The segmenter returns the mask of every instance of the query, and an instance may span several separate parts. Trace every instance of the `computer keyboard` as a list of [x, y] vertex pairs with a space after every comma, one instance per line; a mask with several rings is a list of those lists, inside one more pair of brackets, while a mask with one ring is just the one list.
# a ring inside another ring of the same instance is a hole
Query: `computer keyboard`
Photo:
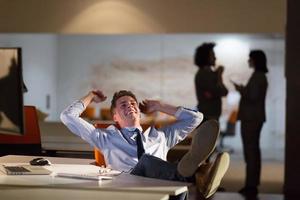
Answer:
[[84, 179], [95, 180], [111, 180], [114, 178], [111, 176], [105, 176], [97, 174], [83, 174], [67, 173], [57, 173], [56, 176], [70, 178]]
[[29, 170], [21, 166], [5, 166], [5, 169], [11, 172], [16, 173], [16, 172], [20, 173], [27, 172], [31, 172]]

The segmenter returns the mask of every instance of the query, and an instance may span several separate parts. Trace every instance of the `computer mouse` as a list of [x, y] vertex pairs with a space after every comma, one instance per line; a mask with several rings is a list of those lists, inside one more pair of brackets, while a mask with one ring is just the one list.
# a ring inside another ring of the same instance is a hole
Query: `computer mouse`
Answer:
[[30, 161], [30, 165], [41, 166], [49, 165], [52, 163], [50, 161], [44, 158], [36, 158]]

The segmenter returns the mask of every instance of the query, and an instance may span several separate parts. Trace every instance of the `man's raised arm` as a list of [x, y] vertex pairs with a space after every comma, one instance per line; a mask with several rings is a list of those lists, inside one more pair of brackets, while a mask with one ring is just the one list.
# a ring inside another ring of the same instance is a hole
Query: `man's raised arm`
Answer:
[[91, 91], [85, 96], [80, 99], [80, 100], [83, 104], [85, 108], [92, 102], [99, 103], [104, 101], [108, 98], [103, 94], [103, 92], [99, 90], [95, 90]]

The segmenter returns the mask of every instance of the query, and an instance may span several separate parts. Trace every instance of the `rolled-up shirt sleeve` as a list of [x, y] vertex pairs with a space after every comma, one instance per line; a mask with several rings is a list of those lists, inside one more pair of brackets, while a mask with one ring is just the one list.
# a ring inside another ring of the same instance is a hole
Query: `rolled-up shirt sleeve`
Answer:
[[171, 148], [181, 141], [196, 128], [200, 124], [203, 119], [203, 114], [198, 111], [186, 108], [181, 107], [180, 106], [175, 114], [177, 121], [173, 124], [162, 128], [161, 130], [165, 133], [167, 145], [170, 149]]

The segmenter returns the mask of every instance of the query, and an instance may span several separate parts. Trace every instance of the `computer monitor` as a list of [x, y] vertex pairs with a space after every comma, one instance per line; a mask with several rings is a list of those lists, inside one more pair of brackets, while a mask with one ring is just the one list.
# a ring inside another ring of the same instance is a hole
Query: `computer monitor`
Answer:
[[24, 135], [23, 109], [23, 98], [24, 86], [22, 76], [22, 53], [21, 48], [0, 48], [0, 134], [19, 135]]

